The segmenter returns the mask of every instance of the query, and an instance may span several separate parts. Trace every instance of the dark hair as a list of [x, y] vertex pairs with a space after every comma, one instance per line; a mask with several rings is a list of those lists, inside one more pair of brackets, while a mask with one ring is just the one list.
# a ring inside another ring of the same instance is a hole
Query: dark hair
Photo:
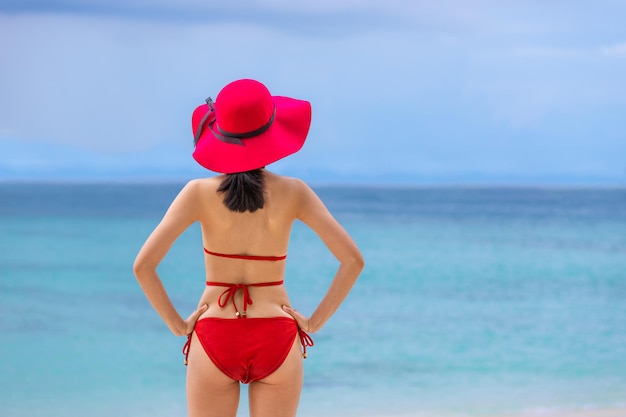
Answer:
[[224, 203], [229, 210], [239, 212], [254, 212], [259, 209], [263, 208], [265, 202], [264, 189], [264, 174], [261, 168], [255, 170], [232, 174], [227, 174], [221, 183], [217, 191], [224, 194]]

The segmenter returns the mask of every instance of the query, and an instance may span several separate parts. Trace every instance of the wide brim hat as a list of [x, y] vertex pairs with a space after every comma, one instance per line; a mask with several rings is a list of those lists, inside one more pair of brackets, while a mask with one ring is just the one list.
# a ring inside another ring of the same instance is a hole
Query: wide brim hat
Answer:
[[206, 103], [197, 107], [192, 114], [192, 132], [194, 136], [195, 146], [193, 157], [200, 165], [215, 172], [229, 174], [249, 171], [266, 166], [300, 150], [305, 142], [311, 124], [311, 104], [307, 101], [281, 96], [272, 96], [267, 88], [260, 82], [249, 79], [242, 79], [230, 83], [221, 90], [214, 101], [209, 98]]

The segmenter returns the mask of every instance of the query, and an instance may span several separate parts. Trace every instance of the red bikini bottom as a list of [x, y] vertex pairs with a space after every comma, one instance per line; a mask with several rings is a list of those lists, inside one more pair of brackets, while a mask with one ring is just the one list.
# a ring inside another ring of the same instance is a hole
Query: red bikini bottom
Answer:
[[[306, 346], [312, 346], [313, 342], [309, 335], [300, 329], [295, 320], [285, 317], [230, 319], [208, 317], [200, 320], [196, 323], [194, 331], [209, 358], [223, 373], [234, 380], [244, 383], [248, 383], [265, 378], [277, 370], [285, 360], [290, 351], [295, 339], [299, 335], [304, 351], [303, 356], [306, 357]], [[189, 335], [188, 340], [182, 352], [188, 357], [191, 335]]]

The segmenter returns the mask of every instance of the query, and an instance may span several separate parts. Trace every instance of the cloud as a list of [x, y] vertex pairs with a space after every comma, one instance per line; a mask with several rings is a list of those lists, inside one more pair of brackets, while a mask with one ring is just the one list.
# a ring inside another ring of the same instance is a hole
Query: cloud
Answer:
[[626, 57], [626, 42], [621, 42], [623, 43], [619, 43], [607, 46], [604, 46], [600, 48], [601, 53], [608, 56], [621, 57]]
[[341, 2], [319, 1], [307, 1], [297, 2], [276, 0], [256, 1], [243, 0], [234, 2], [195, 0], [168, 0], [156, 1], [134, 0], [101, 0], [79, 1], [66, 0], [26, 1], [17, 2], [0, 2], [0, 12], [13, 15], [28, 14], [47, 14], [110, 17], [141, 21], [152, 21], [164, 23], [185, 24], [251, 24], [269, 27], [299, 36], [305, 35], [324, 36], [340, 36], [356, 32], [369, 31], [384, 27], [407, 26], [410, 22], [402, 12], [408, 2], [401, 0], [391, 0], [385, 8], [378, 2], [370, 0], [357, 4], [353, 1]]
[[514, 48], [511, 52], [521, 58], [530, 59], [542, 59], [565, 60], [578, 59], [588, 57], [589, 53], [592, 52], [581, 48], [567, 47], [558, 47], [541, 45], [537, 46], [532, 45], [530, 46], [523, 46]]
[[26, 14], [44, 14], [73, 15], [122, 18], [138, 21], [156, 21], [164, 23], [191, 24], [251, 24], [268, 27], [297, 36], [345, 36], [356, 33], [390, 30], [450, 35], [485, 34], [530, 34], [554, 31], [557, 25], [548, 18], [537, 18], [546, 10], [538, 10], [537, 14], [528, 14], [528, 9], [541, 9], [543, 3], [524, 0], [513, 0], [504, 4], [494, 0], [477, 0], [470, 3], [457, 0], [442, 0], [435, 2], [424, 0], [345, 0], [341, 1], [323, 0], [242, 0], [231, 2], [212, 0], [163, 0], [157, 1], [139, 0], [22, 0], [18, 1], [0, 1], [0, 13], [13, 15]]

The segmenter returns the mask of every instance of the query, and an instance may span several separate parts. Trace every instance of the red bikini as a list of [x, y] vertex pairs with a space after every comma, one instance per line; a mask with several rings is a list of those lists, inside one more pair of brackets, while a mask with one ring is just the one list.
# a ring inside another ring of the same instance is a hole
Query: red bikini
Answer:
[[280, 256], [263, 256], [247, 255], [227, 254], [219, 253], [210, 251], [204, 248], [205, 253], [214, 256], [235, 259], [249, 260], [268, 261], [280, 261], [286, 259], [286, 255]]
[[[262, 287], [283, 285], [283, 280], [253, 284], [237, 284], [218, 282], [206, 282], [207, 286], [227, 287], [218, 299], [218, 306], [224, 308], [230, 300], [237, 318], [246, 320], [227, 319], [211, 317], [203, 318], [196, 323], [194, 331], [209, 358], [224, 374], [243, 383], [248, 383], [265, 378], [277, 370], [286, 358], [293, 344], [295, 337], [299, 336], [305, 359], [307, 346], [314, 346], [313, 339], [299, 327], [294, 319], [285, 317], [247, 318], [247, 306], [253, 304], [249, 292], [249, 287]], [[265, 261], [280, 261], [286, 259], [286, 256], [262, 256], [225, 254], [208, 251], [205, 247], [204, 251], [209, 255], [234, 259]], [[241, 313], [234, 302], [235, 295], [238, 291], [243, 291], [243, 308]], [[182, 349], [187, 366], [191, 338], [191, 333]]]

